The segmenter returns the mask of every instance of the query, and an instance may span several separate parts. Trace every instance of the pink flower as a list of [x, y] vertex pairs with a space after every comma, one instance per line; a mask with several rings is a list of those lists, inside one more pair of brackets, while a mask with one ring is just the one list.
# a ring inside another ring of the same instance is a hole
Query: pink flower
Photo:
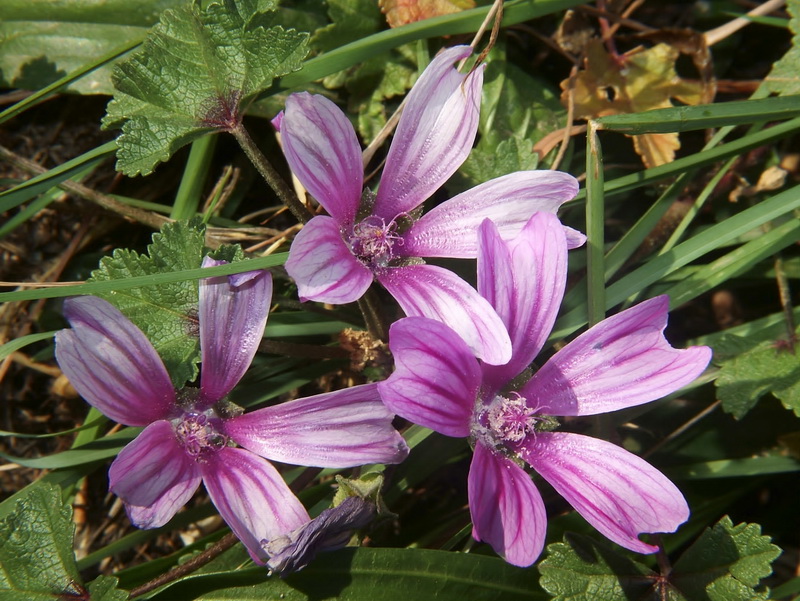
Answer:
[[[459, 73], [452, 65], [472, 52], [466, 45], [443, 50], [429, 65], [410, 92], [387, 157], [377, 195], [365, 189], [361, 153], [353, 126], [334, 103], [322, 96], [305, 93], [293, 94], [287, 99], [286, 108], [273, 122], [281, 131], [287, 163], [300, 181], [329, 214], [313, 218], [294, 239], [285, 267], [298, 286], [301, 299], [337, 304], [358, 300], [376, 278], [393, 296], [406, 314], [441, 320], [459, 333], [473, 351], [487, 363], [502, 364], [510, 359], [511, 345], [497, 313], [466, 282], [445, 268], [424, 264], [418, 257], [475, 258], [477, 250], [477, 229], [484, 218], [492, 218], [506, 237], [515, 235], [535, 210], [555, 213], [562, 203], [574, 197], [579, 186], [571, 175], [552, 171], [523, 171], [497, 178], [449, 199], [417, 220], [412, 213], [444, 183], [467, 158], [477, 132], [483, 72], [483, 65], [468, 74]], [[571, 246], [580, 246], [585, 238], [577, 232], [568, 229]]]
[[397, 370], [378, 387], [385, 404], [398, 415], [448, 436], [468, 437], [475, 450], [467, 483], [474, 538], [487, 542], [512, 565], [530, 566], [540, 554], [545, 541], [546, 517], [542, 497], [522, 466], [528, 464], [564, 496], [581, 515], [607, 538], [631, 550], [647, 554], [657, 549], [637, 538], [640, 533], [672, 532], [689, 517], [687, 504], [678, 489], [662, 474], [640, 458], [608, 442], [578, 434], [557, 431], [557, 416], [582, 416], [598, 414], [643, 404], [667, 395], [694, 380], [706, 367], [712, 354], [708, 347], [672, 348], [663, 336], [668, 310], [667, 296], [653, 298], [604, 320], [561, 349], [523, 385], [517, 379], [541, 350], [555, 321], [566, 283], [567, 245], [563, 228], [552, 214], [536, 213], [514, 240], [504, 241], [493, 223], [485, 220], [480, 229], [478, 261], [478, 289], [502, 317], [512, 340], [513, 356], [510, 362], [499, 367], [479, 362], [458, 335], [440, 322], [413, 316], [396, 322], [390, 330], [390, 344]]
[[[346, 467], [371, 463], [398, 463], [408, 454], [402, 437], [391, 426], [392, 415], [382, 404], [374, 384], [287, 402], [242, 415], [224, 399], [248, 369], [264, 332], [272, 292], [271, 274], [263, 270], [226, 277], [205, 278], [199, 283], [199, 319], [202, 368], [199, 388], [189, 387], [176, 391], [158, 354], [144, 334], [114, 306], [94, 296], [66, 300], [63, 311], [72, 328], [56, 333], [56, 357], [60, 366], [82, 397], [108, 417], [127, 426], [144, 426], [144, 430], [118, 454], [109, 471], [110, 490], [122, 499], [132, 523], [141, 528], [153, 528], [163, 525], [191, 498], [202, 480], [221, 515], [258, 563], [264, 563], [268, 557], [263, 544], [294, 530], [310, 520], [306, 510], [266, 458], [292, 464], [325, 467]], [[224, 263], [205, 258], [203, 267]]]

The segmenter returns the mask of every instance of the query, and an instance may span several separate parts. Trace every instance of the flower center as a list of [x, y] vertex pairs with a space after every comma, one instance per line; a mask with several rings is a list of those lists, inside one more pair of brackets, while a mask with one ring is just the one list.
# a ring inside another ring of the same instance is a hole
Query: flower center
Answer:
[[397, 234], [397, 219], [406, 215], [401, 213], [387, 224], [383, 218], [373, 215], [367, 217], [354, 225], [348, 244], [350, 249], [356, 257], [369, 267], [383, 268], [388, 266], [393, 258], [393, 248], [394, 244], [403, 245], [403, 238]]
[[537, 431], [553, 430], [558, 424], [555, 418], [538, 413], [538, 408], [532, 408], [526, 403], [525, 399], [515, 392], [511, 392], [508, 397], [498, 395], [488, 403], [481, 403], [474, 416], [471, 434], [474, 439], [481, 441], [488, 447], [512, 456], [530, 435], [534, 435]]
[[172, 421], [173, 428], [178, 441], [188, 455], [196, 460], [201, 461], [210, 454], [213, 454], [228, 444], [228, 437], [218, 430], [218, 426], [221, 420], [215, 415], [212, 409], [202, 413], [191, 411], [185, 413], [180, 417]]

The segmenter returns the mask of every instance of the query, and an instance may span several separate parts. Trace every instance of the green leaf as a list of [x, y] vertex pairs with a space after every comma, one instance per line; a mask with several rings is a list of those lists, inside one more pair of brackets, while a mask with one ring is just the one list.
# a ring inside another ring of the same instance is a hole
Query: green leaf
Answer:
[[771, 562], [781, 554], [780, 548], [772, 544], [770, 537], [761, 535], [760, 525], [742, 523], [734, 526], [729, 517], [725, 516], [716, 524], [705, 531], [674, 565], [671, 580], [675, 587], [688, 599], [694, 601], [747, 601], [755, 599], [766, 599], [765, 595], [755, 590], [761, 579], [772, 574]]
[[[84, 68], [96, 62], [98, 58], [123, 45], [140, 41], [163, 10], [180, 4], [182, 0], [143, 0], [132, 3], [127, 0], [73, 0], [55, 3], [50, 0], [4, 0], [0, 12], [0, 85], [35, 90], [47, 86], [67, 74]], [[111, 82], [112, 65], [106, 65], [71, 83], [67, 90], [84, 94], [111, 94], [113, 90]]]
[[[161, 357], [176, 387], [180, 387], [196, 377], [199, 352], [197, 317], [198, 289], [196, 280], [185, 280], [157, 286], [148, 286], [97, 294], [116, 306], [146, 334]], [[99, 269], [93, 271], [90, 281], [97, 282], [200, 268], [204, 253], [204, 227], [199, 220], [164, 225], [161, 232], [153, 235], [153, 241], [148, 247], [146, 256], [126, 249], [117, 249], [111, 257], [103, 257]]]
[[331, 23], [315, 32], [311, 41], [312, 47], [325, 51], [362, 39], [380, 30], [384, 22], [378, 3], [373, 0], [327, 0], [327, 6]]
[[161, 601], [198, 598], [207, 601], [282, 599], [286, 601], [303, 601], [334, 598], [347, 600], [370, 599], [374, 601], [406, 601], [410, 599], [435, 599], [439, 601], [515, 601], [548, 599], [535, 584], [535, 572], [511, 566], [499, 558], [422, 549], [358, 548], [321, 554], [313, 563], [303, 570], [284, 579], [268, 577], [266, 568], [257, 568], [188, 577], [168, 587], [152, 598]]
[[[730, 335], [722, 338], [714, 349], [723, 356], [718, 361], [721, 365], [719, 374], [715, 381], [718, 397], [721, 401], [723, 409], [738, 419], [744, 417], [756, 404], [761, 397], [771, 393], [782, 402], [785, 407], [800, 417], [800, 361], [785, 340], [764, 341], [754, 345], [750, 339]], [[800, 336], [800, 327], [794, 334]], [[725, 354], [735, 356], [726, 359]]]
[[[117, 91], [103, 122], [105, 127], [122, 126], [123, 134], [118, 138], [117, 169], [128, 175], [150, 174], [157, 164], [168, 159], [177, 149], [211, 131], [233, 129], [241, 119], [242, 107], [271, 85], [274, 78], [298, 69], [307, 52], [308, 35], [273, 24], [274, 12], [262, 12], [253, 0], [221, 0], [202, 9], [192, 3], [165, 12], [144, 43], [143, 50], [117, 66], [113, 79]], [[263, 2], [268, 11], [274, 10], [275, 2]]]
[[93, 601], [126, 601], [129, 596], [128, 592], [117, 588], [117, 577], [101, 576], [88, 584], [89, 598]]
[[63, 503], [59, 488], [48, 484], [37, 484], [26, 488], [26, 494], [19, 498], [13, 511], [0, 521], [0, 596], [6, 601], [51, 601], [61, 595], [83, 592], [72, 549], [74, 528], [71, 518], [71, 508]]
[[789, 26], [794, 35], [792, 39], [792, 47], [783, 57], [774, 63], [772, 69], [762, 84], [770, 92], [783, 95], [790, 94], [800, 94], [800, 0], [787, 0], [787, 9], [791, 16]]
[[622, 599], [650, 600], [655, 601], [659, 598], [654, 586], [658, 575], [645, 566], [622, 555], [605, 545], [585, 536], [570, 533], [564, 537], [564, 542], [549, 545], [547, 549], [548, 555], [539, 565], [541, 575], [540, 586], [553, 595], [553, 601], [618, 601]]

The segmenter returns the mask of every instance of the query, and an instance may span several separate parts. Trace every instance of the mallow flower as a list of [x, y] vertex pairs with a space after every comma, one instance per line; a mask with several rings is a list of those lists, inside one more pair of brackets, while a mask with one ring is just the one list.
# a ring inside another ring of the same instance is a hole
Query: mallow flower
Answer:
[[[285, 109], [273, 122], [281, 133], [285, 157], [293, 173], [329, 214], [312, 218], [294, 238], [285, 268], [298, 285], [300, 299], [340, 304], [359, 300], [375, 279], [393, 295], [405, 314], [436, 319], [450, 325], [485, 363], [500, 364], [509, 360], [511, 350], [508, 335], [496, 313], [472, 287], [449, 270], [424, 263], [419, 257], [475, 258], [477, 250], [477, 229], [485, 217], [493, 219], [504, 236], [515, 235], [535, 210], [555, 213], [561, 204], [575, 197], [579, 185], [570, 174], [552, 171], [520, 171], [487, 182], [449, 199], [419, 218], [417, 208], [451, 177], [468, 156], [477, 132], [484, 65], [479, 66], [467, 74], [456, 71], [454, 63], [471, 55], [469, 46], [455, 46], [436, 56], [410, 91], [387, 156], [377, 194], [365, 189], [361, 151], [353, 126], [339, 108], [324, 96], [301, 93], [289, 95]], [[572, 247], [581, 245], [584, 238], [577, 231], [566, 229]]]
[[[265, 543], [291, 532], [308, 522], [310, 515], [267, 459], [304, 466], [346, 467], [372, 463], [397, 463], [407, 455], [407, 445], [391, 425], [392, 415], [382, 404], [374, 383], [292, 401], [246, 413], [224, 400], [250, 365], [264, 331], [272, 294], [271, 273], [257, 271], [199, 280], [199, 330], [202, 366], [199, 386], [175, 390], [163, 362], [144, 333], [111, 304], [95, 296], [65, 300], [64, 314], [72, 327], [56, 333], [56, 357], [60, 367], [82, 397], [108, 417], [126, 426], [145, 427], [118, 455], [109, 469], [109, 490], [120, 497], [134, 526], [153, 529], [168, 522], [195, 492], [202, 480], [219, 513], [259, 564], [268, 561]], [[205, 257], [203, 267], [225, 263]]]
[[458, 334], [440, 322], [420, 317], [403, 318], [391, 326], [389, 344], [396, 363], [394, 374], [377, 386], [386, 405], [402, 417], [448, 436], [468, 438], [474, 450], [468, 478], [468, 495], [474, 538], [488, 543], [510, 563], [527, 567], [540, 555], [545, 539], [546, 517], [543, 499], [524, 467], [529, 465], [603, 535], [627, 549], [648, 554], [658, 548], [639, 540], [640, 533], [672, 532], [688, 518], [688, 507], [681, 493], [665, 476], [642, 459], [612, 443], [580, 434], [560, 431], [557, 416], [588, 416], [651, 402], [691, 382], [707, 367], [711, 354], [709, 347], [673, 348], [664, 338], [669, 298], [661, 295], [607, 318], [563, 347], [526, 381], [528, 366], [541, 350], [553, 326], [563, 296], [567, 272], [567, 245], [564, 230], [554, 215], [537, 212], [514, 239], [505, 241], [492, 221], [484, 221], [479, 230], [478, 289], [504, 320], [512, 341], [513, 357], [506, 365], [494, 366], [478, 361]]

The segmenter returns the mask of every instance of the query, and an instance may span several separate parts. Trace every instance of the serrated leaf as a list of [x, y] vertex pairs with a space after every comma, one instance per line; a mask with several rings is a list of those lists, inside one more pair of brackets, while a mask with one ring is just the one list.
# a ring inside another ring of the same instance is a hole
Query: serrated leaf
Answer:
[[[198, 293], [197, 280], [188, 280], [155, 286], [148, 286], [99, 294], [117, 307], [146, 334], [161, 357], [176, 388], [196, 378], [199, 358], [199, 343], [197, 335], [197, 313]], [[198, 219], [190, 222], [177, 222], [165, 225], [159, 233], [154, 234], [145, 256], [125, 249], [117, 249], [112, 256], [103, 258], [98, 269], [93, 271], [89, 281], [104, 281], [200, 268], [204, 254], [204, 227]]]
[[[157, 21], [159, 12], [179, 4], [183, 0], [142, 0], [132, 3], [127, 0], [106, 0], [102, 2], [64, 2], [54, 3], [50, 0], [3, 0], [0, 15], [0, 86], [36, 90], [42, 88], [68, 73], [93, 62], [99, 57], [126, 43], [142, 39], [148, 27]], [[114, 91], [111, 81], [112, 65], [106, 65], [86, 75], [68, 86], [67, 90], [84, 94], [110, 94]]]
[[145, 42], [144, 49], [116, 67], [113, 80], [117, 90], [103, 121], [104, 127], [122, 126], [122, 135], [118, 138], [117, 169], [128, 175], [150, 174], [157, 164], [169, 158], [178, 148], [211, 131], [229, 130], [237, 126], [241, 118], [242, 108], [258, 94], [268, 88], [274, 78], [298, 69], [307, 52], [308, 34], [274, 25], [274, 12], [275, 2], [221, 0], [202, 9], [192, 3], [164, 12]]
[[772, 573], [771, 562], [781, 554], [780, 548], [772, 544], [770, 537], [761, 535], [761, 527], [757, 524], [742, 523], [734, 526], [729, 517], [725, 516], [716, 524], [705, 531], [674, 565], [671, 580], [674, 585], [687, 599], [701, 601], [745, 601], [763, 598], [760, 592], [754, 590], [762, 579]]
[[532, 141], [514, 136], [502, 141], [493, 148], [486, 144], [479, 144], [470, 154], [460, 169], [459, 175], [465, 177], [473, 186], [497, 177], [518, 171], [536, 169], [539, 163], [538, 155], [532, 151]]
[[552, 544], [547, 547], [547, 557], [538, 566], [541, 574], [540, 586], [553, 595], [553, 601], [618, 601], [622, 599], [637, 599], [637, 601], [656, 601], [659, 597], [654, 585], [659, 576], [647, 567], [620, 554], [609, 547], [586, 536], [569, 533], [564, 538], [564, 542]]
[[[721, 400], [723, 409], [739, 420], [750, 411], [764, 395], [771, 393], [782, 402], [785, 407], [800, 417], [800, 357], [788, 345], [787, 341], [765, 341], [755, 345], [751, 342], [736, 336], [726, 336], [720, 340], [719, 345], [723, 353], [732, 354], [732, 358], [722, 360], [719, 374], [715, 381], [717, 396]], [[800, 333], [799, 327], [795, 335]]]
[[47, 484], [35, 484], [28, 487], [27, 491], [17, 502], [13, 511], [0, 521], [0, 596], [5, 601], [50, 601], [62, 594], [83, 592], [72, 548], [74, 527], [71, 518], [71, 508], [62, 502], [60, 488]]
[[800, 0], [788, 0], [786, 8], [791, 16], [789, 27], [793, 33], [792, 46], [784, 56], [774, 63], [771, 70], [762, 83], [769, 92], [783, 95], [800, 94]]

